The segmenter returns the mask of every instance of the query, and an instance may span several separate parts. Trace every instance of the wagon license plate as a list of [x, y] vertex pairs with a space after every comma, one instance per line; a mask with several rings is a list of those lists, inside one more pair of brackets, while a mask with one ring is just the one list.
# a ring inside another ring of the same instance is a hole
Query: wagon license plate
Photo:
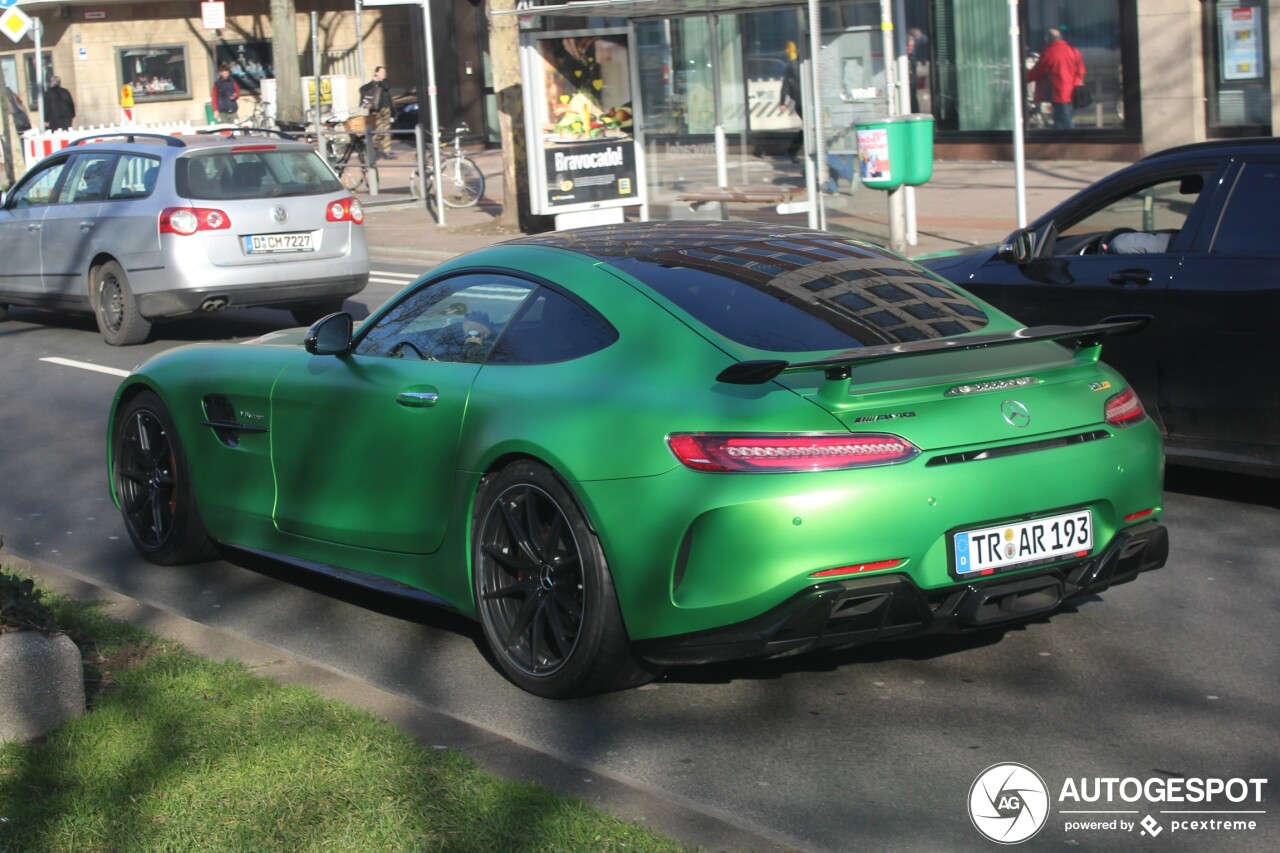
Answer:
[[1064, 558], [1085, 556], [1093, 548], [1093, 529], [1091, 512], [1086, 509], [1049, 517], [971, 530], [954, 534], [955, 572], [958, 576], [982, 575], [1056, 561]]
[[294, 232], [290, 233], [264, 234], [260, 235], [246, 235], [242, 238], [246, 254], [284, 253], [301, 252], [311, 252], [315, 250], [315, 232]]

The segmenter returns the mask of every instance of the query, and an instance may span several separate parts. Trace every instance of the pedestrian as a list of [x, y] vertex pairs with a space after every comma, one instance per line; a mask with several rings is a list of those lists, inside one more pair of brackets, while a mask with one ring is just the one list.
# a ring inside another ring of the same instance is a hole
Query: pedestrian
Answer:
[[803, 96], [797, 46], [794, 41], [786, 41], [785, 50], [788, 61], [785, 68], [782, 86], [780, 92], [780, 109], [785, 112], [787, 100], [791, 100], [796, 117], [801, 120], [801, 127], [788, 145], [787, 156], [794, 162], [798, 162], [800, 153], [804, 140], [803, 115]]
[[1085, 64], [1079, 51], [1067, 42], [1058, 28], [1050, 28], [1046, 35], [1046, 46], [1038, 61], [1028, 73], [1028, 80], [1036, 83], [1035, 97], [1037, 102], [1051, 101], [1055, 129], [1070, 129], [1074, 128], [1073, 115], [1073, 98], [1076, 88], [1083, 84], [1085, 73]]
[[55, 75], [50, 78], [50, 85], [44, 96], [43, 102], [46, 127], [51, 130], [62, 130], [70, 128], [74, 122], [76, 111], [74, 101], [70, 92], [62, 87], [60, 77]]
[[10, 106], [14, 128], [18, 134], [24, 133], [32, 128], [25, 106], [17, 94], [13, 89], [6, 86], [7, 94], [10, 100]]
[[375, 119], [375, 130], [387, 132], [377, 134], [376, 143], [382, 157], [394, 159], [395, 155], [392, 150], [393, 139], [391, 134], [393, 102], [389, 87], [386, 82], [387, 72], [386, 67], [380, 65], [375, 68], [371, 81], [360, 87], [361, 107], [367, 110]]
[[212, 91], [212, 98], [217, 114], [217, 120], [221, 123], [234, 123], [237, 118], [240, 89], [238, 83], [232, 78], [229, 65], [224, 63], [220, 67]]

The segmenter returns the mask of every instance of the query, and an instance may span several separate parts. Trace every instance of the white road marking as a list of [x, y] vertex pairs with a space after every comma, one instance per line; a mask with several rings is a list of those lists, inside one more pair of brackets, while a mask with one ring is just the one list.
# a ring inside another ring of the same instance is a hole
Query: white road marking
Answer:
[[130, 374], [130, 370], [124, 370], [91, 363], [83, 362], [57, 357], [43, 357], [38, 360], [57, 365], [97, 372], [119, 377], [126, 377]]
[[402, 287], [417, 279], [421, 273], [406, 273], [376, 270], [372, 270], [369, 279], [371, 283], [397, 285]]

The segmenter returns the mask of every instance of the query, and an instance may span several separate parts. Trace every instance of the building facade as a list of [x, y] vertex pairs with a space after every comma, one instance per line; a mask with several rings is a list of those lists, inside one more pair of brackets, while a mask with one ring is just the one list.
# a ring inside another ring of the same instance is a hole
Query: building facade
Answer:
[[[46, 81], [56, 74], [75, 100], [75, 126], [115, 125], [127, 119], [137, 124], [189, 122], [200, 126], [210, 120], [213, 83], [220, 65], [228, 63], [242, 93], [238, 120], [248, 120], [261, 100], [273, 100], [273, 28], [269, 0], [231, 0], [225, 4], [225, 25], [215, 30], [205, 26], [200, 2], [113, 2], [109, 0], [27, 1], [20, 8], [41, 23], [41, 46]], [[361, 7], [353, 0], [296, 0], [295, 35], [301, 76], [312, 79], [318, 63], [323, 109], [359, 106], [358, 89], [379, 65], [387, 65], [393, 95], [409, 95], [425, 90], [425, 31], [421, 5], [414, 3]], [[440, 110], [443, 124], [466, 121], [480, 134], [486, 133], [484, 48], [488, 37], [482, 10], [468, 0], [436, 0], [432, 3]], [[6, 84], [21, 98], [35, 126], [39, 103], [33, 34], [15, 43], [0, 39], [0, 65]], [[316, 86], [304, 78], [303, 93], [310, 104]]]

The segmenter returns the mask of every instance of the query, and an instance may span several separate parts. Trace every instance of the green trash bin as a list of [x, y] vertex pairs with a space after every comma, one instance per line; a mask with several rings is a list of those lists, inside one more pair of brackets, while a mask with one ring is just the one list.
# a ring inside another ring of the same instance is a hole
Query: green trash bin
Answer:
[[858, 165], [857, 174], [862, 185], [872, 189], [893, 190], [903, 185], [906, 168], [906, 124], [901, 116], [856, 123], [855, 128], [858, 147]]
[[215, 113], [211, 102], [206, 102], [204, 106], [207, 124], [212, 125], [215, 123]]
[[855, 124], [858, 146], [858, 174], [862, 184], [872, 189], [893, 190], [905, 185], [913, 186], [928, 182], [932, 178], [933, 164], [933, 140], [934, 118], [926, 114], [908, 114]]
[[905, 173], [902, 182], [910, 187], [926, 183], [931, 179], [933, 170], [934, 117], [927, 114], [910, 114], [901, 117], [905, 131], [904, 151], [905, 157]]

